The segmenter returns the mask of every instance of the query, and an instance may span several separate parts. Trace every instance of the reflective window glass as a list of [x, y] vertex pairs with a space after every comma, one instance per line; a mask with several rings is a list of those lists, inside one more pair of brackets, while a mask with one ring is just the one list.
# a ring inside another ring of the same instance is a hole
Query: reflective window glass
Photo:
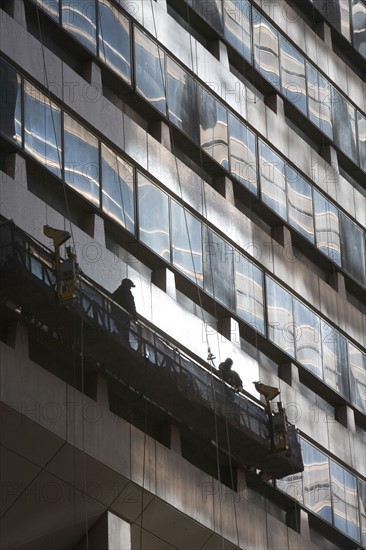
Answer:
[[202, 286], [203, 280], [202, 251], [202, 241], [201, 222], [176, 202], [172, 200], [171, 203], [172, 229], [172, 238], [173, 264], [183, 273], [197, 284]]
[[130, 39], [130, 25], [129, 21], [121, 12], [111, 5], [108, 0], [99, 0], [99, 54], [102, 60], [122, 78], [130, 82], [131, 80], [131, 62]]
[[229, 135], [230, 157], [230, 170], [232, 175], [246, 187], [257, 195], [257, 172], [256, 149], [256, 139], [254, 134], [242, 123], [229, 112]]
[[266, 204], [281, 217], [287, 221], [287, 204], [286, 189], [285, 168], [285, 164], [282, 158], [280, 157], [271, 149], [261, 141], [259, 141], [260, 153], [260, 173], [261, 193], [262, 201]]
[[185, 132], [189, 136], [197, 143], [199, 143], [199, 116], [198, 109], [197, 86], [195, 80], [178, 65], [171, 58], [167, 57], [167, 88], [169, 115], [170, 120], [179, 128]]
[[346, 216], [340, 212], [341, 228], [342, 256], [342, 264], [346, 271], [362, 284], [366, 285], [366, 279], [365, 266], [366, 262], [365, 251], [365, 236], [363, 231]]
[[331, 85], [307, 62], [307, 73], [308, 111], [310, 120], [329, 137], [333, 138], [333, 133], [331, 113]]
[[222, 0], [189, 0], [189, 3], [193, 8], [196, 11], [213, 27], [221, 34], [223, 33], [222, 8]]
[[143, 33], [139, 29], [135, 28], [135, 71], [136, 87], [143, 97], [162, 113], [166, 115], [165, 81], [164, 74], [165, 70], [164, 65], [164, 60], [165, 54], [160, 48]]
[[277, 31], [255, 10], [253, 8], [253, 29], [254, 51], [255, 66], [263, 76], [269, 80], [276, 88], [280, 89], [279, 64], [279, 40]]
[[328, 2], [328, 18], [334, 26], [347, 40], [351, 41], [350, 22], [350, 11], [349, 0], [335, 0], [332, 2]]
[[16, 141], [20, 146], [21, 142], [21, 126], [22, 122], [21, 111], [21, 77], [6, 63], [0, 59], [0, 132], [10, 139]]
[[356, 131], [356, 112], [354, 108], [337, 90], [333, 89], [332, 94], [333, 125], [334, 139], [335, 143], [353, 160], [357, 163], [357, 149], [356, 142], [357, 144]]
[[59, 0], [35, 0], [35, 1], [40, 7], [43, 10], [50, 16], [57, 21], [59, 21]]
[[331, 500], [331, 492], [329, 468], [329, 461], [328, 457], [301, 438], [302, 455], [304, 466], [303, 478], [304, 500], [304, 505], [315, 514], [330, 522], [332, 521]]
[[361, 113], [357, 111], [358, 132], [359, 152], [359, 161], [361, 169], [366, 173], [366, 119]]
[[94, 53], [96, 52], [96, 9], [94, 0], [86, 2], [75, 2], [75, 0], [62, 0], [62, 26], [81, 43]]
[[358, 480], [359, 498], [359, 504], [361, 528], [361, 544], [366, 547], [366, 483], [360, 479]]
[[202, 148], [221, 165], [225, 168], [228, 169], [228, 139], [227, 116], [227, 111], [214, 97], [201, 87], [199, 87], [199, 101], [200, 123], [200, 140]]
[[246, 0], [226, 0], [223, 2], [224, 8], [224, 35], [228, 42], [246, 59], [251, 62], [251, 36], [250, 13], [250, 3]]
[[61, 110], [56, 104], [52, 102], [36, 88], [25, 80], [24, 85], [24, 149], [59, 177], [61, 177]]
[[321, 348], [320, 321], [319, 317], [298, 300], [294, 299], [295, 340], [296, 354], [296, 359], [307, 369], [322, 379], [322, 361]]
[[235, 278], [236, 300], [236, 313], [257, 331], [265, 335], [263, 290], [263, 274], [261, 270], [240, 254], [235, 254]]
[[323, 371], [324, 381], [333, 388], [340, 394], [346, 397], [349, 397], [349, 388], [348, 369], [347, 354], [346, 339], [336, 330], [323, 320], [321, 320], [322, 345], [323, 353]]
[[366, 5], [360, 0], [352, 0], [351, 4], [352, 6], [352, 16], [353, 38], [353, 44], [355, 48], [362, 56], [366, 58]]
[[280, 38], [281, 56], [281, 86], [282, 92], [299, 110], [307, 115], [306, 92], [305, 62], [303, 57], [281, 36]]
[[276, 479], [276, 488], [277, 488], [291, 498], [294, 499], [303, 505], [303, 476], [301, 472], [300, 473], [294, 474], [281, 479]]
[[118, 223], [133, 233], [134, 229], [134, 186], [133, 169], [131, 165], [119, 157], [102, 143], [101, 149], [102, 163], [102, 207], [105, 212]]
[[138, 204], [139, 236], [140, 240], [148, 246], [155, 252], [170, 263], [170, 241], [169, 218], [169, 211], [168, 196], [159, 189], [150, 181], [138, 172]]
[[268, 338], [288, 354], [295, 358], [295, 339], [294, 328], [293, 305], [293, 296], [269, 277], [266, 277], [267, 316], [268, 322]]
[[231, 245], [223, 240], [217, 235], [206, 227], [204, 227], [203, 238], [204, 270], [204, 289], [226, 306], [233, 310], [235, 309], [234, 286], [233, 261], [234, 251]]
[[314, 243], [314, 227], [313, 212], [312, 189], [309, 183], [297, 172], [287, 165], [286, 168], [287, 192], [288, 198], [288, 219], [291, 226], [292, 226], [311, 242]]
[[350, 372], [350, 390], [351, 402], [362, 411], [366, 411], [366, 355], [348, 341], [348, 361]]
[[333, 522], [336, 527], [355, 540], [360, 540], [358, 509], [357, 481], [355, 476], [349, 472], [332, 460], [330, 460], [331, 485], [332, 491]]
[[64, 173], [65, 181], [74, 189], [80, 193], [87, 199], [99, 206], [99, 169], [98, 142], [97, 138], [88, 131], [71, 117], [65, 114], [64, 117]]
[[332, 204], [322, 195], [313, 188], [314, 212], [315, 221], [316, 241], [317, 248], [330, 258], [334, 262], [338, 265], [341, 265], [340, 236], [340, 231], [338, 209]]

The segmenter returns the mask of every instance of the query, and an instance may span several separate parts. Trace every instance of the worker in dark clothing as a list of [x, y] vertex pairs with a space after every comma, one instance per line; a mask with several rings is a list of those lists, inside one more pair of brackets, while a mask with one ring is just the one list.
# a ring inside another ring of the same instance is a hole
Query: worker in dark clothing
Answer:
[[227, 358], [225, 361], [219, 364], [219, 370], [221, 378], [235, 389], [235, 391], [241, 391], [243, 388], [242, 380], [241, 379], [237, 372], [232, 370], [233, 362], [231, 358]]
[[[112, 299], [129, 313], [135, 322], [138, 318], [135, 303], [131, 288], [135, 288], [135, 285], [129, 278], [123, 279], [121, 285], [112, 293]], [[121, 310], [112, 304], [112, 313], [119, 333], [122, 339], [123, 343], [129, 345], [129, 331], [130, 317]]]

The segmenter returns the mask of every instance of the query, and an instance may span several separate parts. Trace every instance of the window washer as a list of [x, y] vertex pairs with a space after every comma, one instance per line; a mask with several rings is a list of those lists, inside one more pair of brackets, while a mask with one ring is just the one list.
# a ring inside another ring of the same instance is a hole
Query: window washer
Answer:
[[231, 358], [227, 358], [225, 361], [219, 364], [219, 370], [221, 378], [235, 389], [235, 391], [242, 391], [243, 387], [242, 381], [239, 375], [236, 371], [232, 370], [233, 361]]
[[[130, 289], [137, 286], [129, 279], [125, 277], [122, 281], [120, 286], [113, 292], [112, 297], [113, 300], [127, 311], [132, 317], [134, 321], [137, 321], [138, 317], [136, 309], [134, 297]], [[122, 310], [112, 305], [112, 314], [113, 314], [117, 329], [124, 343], [129, 346], [129, 332], [130, 318]]]

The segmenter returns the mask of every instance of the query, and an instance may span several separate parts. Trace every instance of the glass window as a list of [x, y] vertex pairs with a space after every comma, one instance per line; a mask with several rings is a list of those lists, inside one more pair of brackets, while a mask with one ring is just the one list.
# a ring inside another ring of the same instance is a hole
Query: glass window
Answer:
[[360, 479], [358, 480], [359, 496], [359, 507], [360, 511], [361, 529], [361, 544], [366, 547], [366, 483]]
[[342, 264], [346, 271], [362, 284], [365, 285], [366, 281], [365, 265], [366, 261], [365, 252], [365, 235], [363, 231], [346, 216], [342, 213], [340, 213], [341, 225], [342, 260]]
[[65, 181], [74, 189], [80, 193], [87, 199], [97, 205], [99, 205], [99, 172], [98, 139], [67, 114], [64, 114], [64, 167]]
[[173, 264], [183, 273], [197, 284], [202, 286], [203, 280], [202, 253], [202, 243], [201, 222], [194, 217], [185, 209], [173, 200], [171, 201], [172, 229], [172, 238]]
[[291, 356], [295, 358], [295, 343], [293, 308], [293, 298], [291, 294], [269, 277], [266, 277], [267, 314], [268, 322], [268, 336], [270, 340]]
[[143, 33], [139, 29], [135, 28], [135, 70], [136, 88], [148, 102], [165, 115], [166, 111], [165, 84], [165, 71], [164, 62], [165, 54], [160, 48]]
[[366, 58], [366, 7], [364, 3], [360, 0], [352, 0], [351, 4], [352, 6], [352, 16], [353, 38], [353, 44], [355, 48], [362, 56]]
[[359, 152], [359, 161], [361, 169], [366, 173], [366, 119], [361, 113], [357, 111], [358, 132]]
[[287, 221], [287, 203], [286, 190], [285, 167], [284, 161], [271, 149], [261, 141], [259, 141], [260, 153], [260, 173], [261, 193], [262, 201], [266, 204], [281, 217]]
[[277, 488], [291, 498], [294, 499], [303, 505], [303, 477], [302, 473], [296, 473], [298, 474], [291, 475], [281, 479], [276, 479], [276, 488]]
[[128, 163], [119, 157], [102, 143], [101, 149], [102, 161], [102, 208], [110, 217], [133, 233], [134, 231], [134, 186], [133, 167]]
[[329, 137], [333, 139], [333, 132], [331, 114], [331, 85], [307, 62], [307, 75], [308, 107], [308, 111], [310, 120]]
[[331, 485], [332, 491], [333, 521], [335, 526], [350, 537], [356, 540], [360, 540], [359, 522], [358, 513], [358, 506], [357, 483], [356, 477], [332, 460], [330, 460]]
[[227, 41], [246, 59], [251, 63], [251, 36], [250, 13], [250, 3], [246, 0], [226, 0], [223, 2], [224, 8], [224, 35]]
[[277, 31], [255, 10], [253, 8], [253, 27], [254, 53], [255, 65], [256, 69], [278, 89], [280, 88], [279, 65], [279, 40]]
[[131, 68], [130, 33], [130, 22], [121, 12], [111, 5], [108, 0], [99, 0], [99, 54], [102, 60], [122, 78], [131, 83]]
[[96, 52], [96, 10], [94, 0], [88, 2], [71, 0], [62, 0], [62, 26], [81, 43], [94, 53]]
[[234, 284], [233, 261], [234, 250], [230, 245], [213, 232], [204, 226], [203, 248], [204, 258], [204, 289], [219, 301], [231, 309], [235, 311]]
[[257, 331], [265, 335], [264, 312], [263, 287], [263, 274], [261, 270], [240, 254], [235, 254], [235, 278], [236, 300], [236, 313]]
[[281, 36], [280, 38], [281, 54], [281, 86], [282, 92], [299, 110], [307, 115], [306, 92], [305, 62], [303, 57]]
[[313, 206], [312, 195], [312, 189], [309, 183], [304, 180], [300, 174], [287, 165], [286, 168], [286, 175], [288, 194], [288, 217], [290, 225], [292, 226], [312, 243], [315, 241], [314, 234]]
[[21, 146], [21, 126], [22, 122], [21, 111], [21, 77], [6, 63], [0, 59], [0, 131], [8, 138], [15, 141]]
[[61, 109], [30, 83], [26, 81], [24, 83], [24, 144], [25, 150], [59, 177], [61, 177]]
[[329, 462], [328, 457], [301, 438], [302, 455], [304, 466], [303, 478], [304, 498], [304, 505], [315, 514], [330, 522], [332, 521], [331, 500], [331, 492], [329, 468]]
[[356, 128], [356, 111], [346, 99], [337, 90], [333, 89], [332, 92], [333, 127], [335, 143], [353, 160], [357, 163]]
[[296, 354], [296, 359], [307, 369], [322, 379], [322, 360], [321, 349], [320, 326], [320, 320], [318, 316], [298, 300], [294, 299], [295, 338]]
[[201, 87], [199, 87], [199, 100], [200, 122], [200, 140], [202, 148], [221, 165], [228, 170], [228, 139], [227, 116], [227, 111], [214, 97]]
[[317, 248], [330, 258], [334, 262], [338, 265], [341, 265], [340, 238], [339, 213], [337, 208], [333, 205], [322, 195], [313, 188], [314, 209], [316, 240]]
[[195, 80], [178, 65], [171, 58], [167, 57], [167, 89], [169, 112], [169, 118], [176, 126], [182, 130], [197, 143], [199, 143], [199, 120], [197, 94], [197, 86]]
[[229, 112], [229, 135], [230, 157], [230, 170], [232, 175], [246, 187], [257, 195], [257, 174], [256, 151], [256, 139], [254, 134], [242, 123]]
[[188, 0], [188, 2], [193, 8], [196, 11], [221, 34], [223, 33], [222, 10], [222, 0]]
[[170, 263], [170, 241], [169, 218], [169, 209], [168, 196], [159, 189], [150, 181], [138, 172], [138, 208], [139, 230], [139, 239], [148, 246], [155, 252]]
[[351, 402], [361, 410], [366, 412], [366, 355], [348, 341], [348, 360], [350, 371], [350, 388]]
[[324, 321], [321, 320], [322, 341], [323, 355], [323, 373], [325, 382], [343, 396], [349, 397], [349, 390], [348, 369], [347, 356], [346, 339], [336, 330]]
[[41, 8], [43, 10], [50, 16], [57, 21], [59, 21], [59, 0], [35, 0], [36, 2]]
[[349, 0], [333, 0], [332, 2], [328, 2], [328, 18], [334, 26], [347, 40], [351, 41], [350, 24], [350, 11]]

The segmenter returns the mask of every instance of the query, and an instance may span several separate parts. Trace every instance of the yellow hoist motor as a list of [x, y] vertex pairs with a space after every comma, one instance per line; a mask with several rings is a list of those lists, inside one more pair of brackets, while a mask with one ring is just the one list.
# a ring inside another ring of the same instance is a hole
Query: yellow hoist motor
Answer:
[[56, 275], [57, 295], [60, 302], [64, 302], [72, 300], [75, 296], [77, 268], [76, 254], [71, 247], [66, 247], [67, 259], [61, 260], [60, 253], [60, 248], [71, 236], [69, 232], [53, 228], [47, 225], [45, 225], [43, 229], [46, 236], [52, 239], [55, 249], [55, 261]]

